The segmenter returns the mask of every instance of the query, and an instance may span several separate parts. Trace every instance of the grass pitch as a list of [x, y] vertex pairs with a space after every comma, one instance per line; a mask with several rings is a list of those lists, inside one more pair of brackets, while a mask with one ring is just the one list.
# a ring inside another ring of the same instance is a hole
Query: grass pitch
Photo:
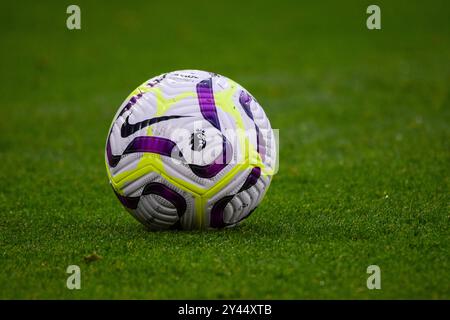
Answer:
[[[120, 4], [96, 1], [76, 1], [81, 8], [82, 30], [70, 31], [65, 27], [67, 2], [17, 2], [3, 3], [0, 12], [0, 84], [1, 104], [0, 131], [0, 298], [151, 298], [258, 298], [295, 299], [450, 298], [449, 174], [450, 148], [450, 40], [449, 5], [447, 1], [378, 1], [382, 16], [382, 30], [370, 31], [366, 27], [368, 1], [301, 3], [297, 1], [269, 3], [235, 1], [215, 2], [131, 1]], [[236, 229], [213, 232], [147, 232], [122, 208], [109, 187], [104, 166], [104, 145], [109, 125], [118, 106], [137, 85], [158, 73], [189, 68], [208, 70], [228, 76], [250, 90], [265, 109], [274, 128], [280, 128], [280, 169], [263, 203], [248, 220]], [[80, 265], [82, 290], [66, 289], [66, 267], [73, 264]], [[374, 264], [381, 266], [381, 290], [366, 289], [367, 266]]]

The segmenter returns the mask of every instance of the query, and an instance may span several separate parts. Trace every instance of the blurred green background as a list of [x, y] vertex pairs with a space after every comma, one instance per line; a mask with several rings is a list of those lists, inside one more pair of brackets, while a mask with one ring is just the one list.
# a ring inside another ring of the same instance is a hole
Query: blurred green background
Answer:
[[[449, 264], [450, 56], [450, 5], [448, 1], [375, 1], [381, 8], [382, 30], [366, 29], [366, 9], [373, 1], [279, 1], [274, 2], [246, 1], [132, 1], [112, 3], [107, 1], [13, 1], [0, 4], [0, 92], [1, 98], [0, 139], [0, 299], [95, 298], [236, 298], [293, 299], [450, 298]], [[108, 184], [104, 164], [104, 146], [108, 128], [120, 103], [137, 85], [158, 74], [179, 69], [201, 69], [222, 74], [245, 86], [262, 104], [274, 128], [280, 129], [280, 170], [260, 208], [238, 228], [217, 232], [148, 232], [120, 207]], [[66, 289], [66, 268], [73, 263], [82, 269], [82, 290]], [[82, 30], [66, 29], [66, 7], [71, 4], [80, 5]], [[382, 276], [382, 290], [366, 289], [367, 265], [380, 265]], [[102, 259], [89, 262], [84, 257], [95, 253]]]

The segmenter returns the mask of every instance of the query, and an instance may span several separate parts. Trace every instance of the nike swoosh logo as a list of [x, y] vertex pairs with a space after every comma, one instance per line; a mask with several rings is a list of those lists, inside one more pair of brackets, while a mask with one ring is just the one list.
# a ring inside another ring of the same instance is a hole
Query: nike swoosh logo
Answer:
[[125, 138], [142, 129], [146, 127], [160, 122], [169, 120], [174, 119], [189, 117], [190, 116], [173, 115], [171, 116], [166, 116], [156, 117], [132, 124], [129, 123], [129, 115], [126, 119], [124, 123], [121, 128], [121, 137]]

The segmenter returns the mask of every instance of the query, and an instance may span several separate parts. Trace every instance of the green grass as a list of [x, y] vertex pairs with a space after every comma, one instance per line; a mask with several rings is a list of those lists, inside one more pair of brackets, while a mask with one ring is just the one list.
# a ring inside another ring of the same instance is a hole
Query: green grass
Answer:
[[[271, 3], [231, 1], [214, 2], [132, 1], [120, 5], [107, 2], [77, 1], [82, 11], [82, 31], [70, 31], [65, 28], [66, 7], [73, 2], [13, 2], [1, 4], [0, 17], [0, 92], [1, 98], [0, 137], [0, 298], [248, 298], [309, 299], [450, 298], [449, 170], [450, 158], [450, 29], [448, 1], [377, 1], [382, 11], [382, 31], [368, 31], [365, 26], [365, 10], [371, 1], [297, 3], [282, 1]], [[280, 128], [280, 169], [262, 205], [239, 228], [217, 232], [148, 232], [123, 210], [110, 189], [104, 166], [104, 144], [111, 119], [122, 100], [139, 84], [158, 73], [187, 68], [203, 69], [226, 75], [250, 90], [264, 107], [274, 128]], [[66, 288], [66, 267], [72, 264], [81, 265], [83, 289], [71, 291]], [[366, 268], [373, 263], [381, 266], [382, 290], [366, 289]], [[95, 251], [101, 259], [87, 264], [83, 258]]]

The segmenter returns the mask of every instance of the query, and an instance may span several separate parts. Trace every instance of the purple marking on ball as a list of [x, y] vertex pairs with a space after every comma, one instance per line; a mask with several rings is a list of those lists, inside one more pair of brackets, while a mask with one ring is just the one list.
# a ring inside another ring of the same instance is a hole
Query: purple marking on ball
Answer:
[[177, 209], [177, 214], [180, 218], [185, 212], [187, 207], [186, 201], [182, 195], [161, 183], [155, 182], [151, 182], [144, 187], [142, 195], [154, 194], [160, 196], [168, 201]]
[[200, 110], [204, 118], [209, 122], [216, 128], [220, 131], [220, 124], [217, 113], [212, 86], [212, 78], [201, 81], [197, 84], [196, 88]]
[[221, 170], [227, 166], [227, 164], [215, 163], [212, 164], [203, 166], [191, 164], [189, 166], [193, 173], [202, 178], [208, 178], [206, 179], [212, 178], [218, 174]]
[[[150, 182], [145, 186], [141, 195], [142, 196], [153, 194], [157, 195], [163, 198], [171, 203], [177, 210], [177, 214], [180, 218], [185, 213], [187, 206], [186, 202], [183, 196], [161, 183], [157, 182]], [[124, 207], [131, 209], [137, 209], [140, 197], [129, 197], [118, 194], [113, 188], [115, 194]]]
[[253, 121], [253, 116], [252, 112], [250, 108], [250, 104], [252, 100], [252, 97], [245, 91], [241, 91], [239, 99], [239, 101], [244, 110], [250, 119], [251, 118]]
[[123, 154], [127, 154], [141, 152], [154, 153], [170, 157], [172, 153], [173, 149], [176, 145], [176, 143], [168, 139], [160, 137], [152, 136], [141, 136], [134, 138], [132, 142], [128, 145]]
[[254, 167], [250, 173], [247, 177], [244, 183], [238, 192], [239, 193], [250, 188], [251, 187], [256, 184], [261, 174], [261, 170], [260, 167]]
[[256, 145], [257, 151], [260, 155], [262, 160], [264, 161], [266, 152], [264, 138], [259, 128], [254, 119], [253, 112], [252, 114], [251, 107], [251, 102], [253, 99], [251, 95], [247, 92], [243, 90], [242, 90], [240, 94], [239, 101], [243, 109], [247, 115], [254, 123], [256, 134]]
[[233, 153], [232, 147], [228, 140], [224, 137], [223, 151], [211, 164], [202, 166], [201, 165], [189, 164], [189, 166], [193, 172], [193, 173], [202, 178], [212, 178], [215, 176], [223, 169], [227, 166], [231, 159], [230, 159]]
[[118, 163], [123, 155], [128, 154], [140, 152], [149, 153], [154, 153], [170, 157], [176, 146], [176, 143], [168, 139], [160, 137], [150, 136], [140, 136], [133, 139], [128, 145], [122, 154], [122, 155], [116, 155], [112, 154], [111, 147], [108, 138], [107, 147], [107, 154], [108, 162], [111, 167], [115, 167]]
[[224, 220], [224, 211], [227, 204], [231, 201], [234, 196], [235, 195], [229, 195], [231, 196], [226, 196], [222, 198], [216, 202], [211, 210], [210, 219], [210, 226], [214, 228], [223, 228], [227, 226], [228, 225]]
[[107, 145], [107, 151], [106, 149], [108, 164], [112, 167], [118, 166], [117, 165], [120, 160], [122, 155], [116, 155], [112, 154], [112, 151], [110, 141], [110, 136], [108, 136]]
[[113, 190], [115, 194], [124, 207], [128, 208], [129, 209], [136, 209], [138, 205], [139, 199], [139, 197], [129, 197], [123, 196], [116, 192], [113, 187]]

